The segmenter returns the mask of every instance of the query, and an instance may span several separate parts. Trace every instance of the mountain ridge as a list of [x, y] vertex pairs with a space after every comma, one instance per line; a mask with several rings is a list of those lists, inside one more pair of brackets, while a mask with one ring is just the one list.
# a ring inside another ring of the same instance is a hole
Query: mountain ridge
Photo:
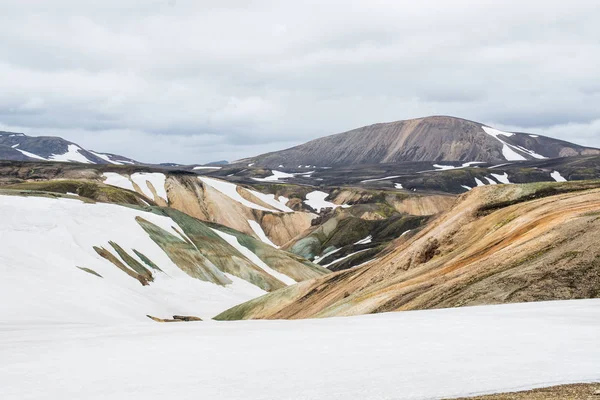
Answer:
[[424, 161], [502, 162], [596, 154], [600, 154], [600, 149], [591, 148], [544, 136], [520, 132], [507, 132], [498, 130], [481, 123], [451, 116], [432, 116], [420, 118], [368, 125], [348, 131], [315, 139], [294, 147], [240, 160], [238, 162], [251, 163], [268, 167], [294, 167], [298, 165], [332, 166]]

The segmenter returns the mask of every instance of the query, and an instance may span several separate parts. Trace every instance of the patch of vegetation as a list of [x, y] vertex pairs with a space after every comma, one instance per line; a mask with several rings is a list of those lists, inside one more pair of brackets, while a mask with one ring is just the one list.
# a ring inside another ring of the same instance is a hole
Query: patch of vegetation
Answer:
[[89, 268], [83, 267], [77, 267], [77, 268], [90, 274], [94, 275], [98, 277], [103, 278], [100, 274], [93, 270]]

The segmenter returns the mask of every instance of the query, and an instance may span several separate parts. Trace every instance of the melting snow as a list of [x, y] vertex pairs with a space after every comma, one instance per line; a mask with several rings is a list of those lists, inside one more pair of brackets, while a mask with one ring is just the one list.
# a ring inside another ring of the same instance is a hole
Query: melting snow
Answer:
[[265, 178], [251, 178], [257, 181], [266, 182], [275, 182], [279, 180], [280, 179], [291, 178], [295, 176], [295, 174], [282, 172], [283, 171], [272, 170], [272, 175]]
[[403, 189], [403, 187], [401, 183], [394, 183], [394, 187], [397, 189]]
[[363, 183], [379, 181], [393, 179], [400, 177], [401, 176], [387, 176], [387, 177], [372, 179], [364, 180], [360, 182]]
[[48, 159], [49, 161], [70, 162], [74, 162], [85, 163], [89, 164], [93, 162], [88, 159], [82, 154], [78, 151], [83, 149], [78, 146], [73, 144], [69, 144], [67, 148], [67, 152], [61, 154], [57, 154], [51, 155]]
[[275, 245], [267, 236], [262, 228], [259, 223], [253, 220], [248, 220], [248, 222], [251, 228], [261, 241], [275, 248], [279, 248], [279, 246]]
[[105, 184], [114, 186], [133, 191], [135, 192], [135, 189], [129, 177], [121, 175], [117, 173], [106, 172], [102, 174], [105, 178], [104, 182]]
[[485, 177], [485, 178], [489, 183], [489, 184], [493, 185], [497, 185], [498, 183], [488, 177]]
[[154, 188], [158, 196], [162, 198], [168, 203], [168, 199], [165, 187], [166, 176], [162, 173], [135, 173], [131, 175], [131, 180], [137, 184], [140, 188], [146, 197], [153, 200], [154, 196], [151, 191], [147, 183], [150, 182]]
[[554, 171], [551, 173], [551, 177], [557, 182], [567, 182], [567, 178], [566, 180], [558, 171]]
[[471, 189], [472, 191], [472, 187], [467, 186], [465, 185], [461, 185], [461, 187], [463, 187], [465, 189], [470, 191]]
[[433, 167], [439, 170], [451, 170], [457, 168], [454, 166], [448, 165], [444, 165], [434, 164]]
[[33, 153], [28, 152], [15, 147], [15, 151], [16, 150], [28, 157], [41, 160], [47, 161], [49, 160], [45, 158], [37, 155]]
[[287, 285], [291, 285], [297, 283], [296, 281], [286, 275], [279, 272], [275, 270], [270, 267], [255, 254], [246, 247], [239, 243], [238, 239], [234, 236], [216, 229], [211, 228], [214, 232], [227, 242], [249, 260], [257, 266], [264, 270], [268, 274], [274, 277]]
[[332, 262], [328, 264], [323, 266], [324, 268], [328, 268], [333, 265], [338, 263], [355, 255], [366, 251], [371, 249], [369, 248], [370, 249], [365, 249], [357, 251], [335, 260]]
[[108, 155], [102, 153], [98, 153], [93, 151], [88, 151], [92, 154], [112, 164], [119, 165], [123, 165], [123, 163], [112, 160]]
[[315, 257], [312, 262], [318, 264], [322, 260], [330, 255], [331, 255], [340, 251], [341, 249], [342, 248], [338, 248], [328, 252], [319, 257]]
[[334, 209], [338, 207], [347, 208], [351, 205], [341, 205], [341, 206], [331, 202], [325, 200], [330, 194], [320, 191], [314, 191], [307, 194], [304, 203], [318, 212], [322, 209], [327, 208], [332, 208]]
[[502, 131], [486, 126], [482, 126], [482, 129], [488, 134], [495, 138], [503, 144], [503, 150], [502, 148], [503, 155], [507, 161], [522, 161], [527, 159], [512, 149], [512, 146], [502, 140], [498, 135], [503, 135], [507, 137], [511, 137], [515, 134], [507, 132]]
[[260, 192], [252, 190], [247, 190], [261, 200], [267, 204], [281, 211], [286, 212], [293, 212], [293, 210], [284, 204], [287, 203], [287, 199], [283, 198], [286, 200], [283, 204], [280, 200], [276, 200], [274, 194], [264, 194]]
[[370, 235], [365, 238], [354, 243], [355, 245], [362, 244], [368, 244], [372, 242], [372, 235]]
[[242, 197], [237, 191], [237, 185], [231, 183], [218, 180], [211, 178], [203, 177], [199, 177], [200, 180], [207, 185], [215, 189], [233, 200], [238, 202], [242, 204], [247, 207], [258, 210], [272, 212], [275, 210], [269, 209], [249, 201]]
[[504, 184], [511, 184], [511, 182], [509, 180], [508, 173], [505, 173], [502, 175], [492, 173], [491, 175], [495, 178], [500, 182]]

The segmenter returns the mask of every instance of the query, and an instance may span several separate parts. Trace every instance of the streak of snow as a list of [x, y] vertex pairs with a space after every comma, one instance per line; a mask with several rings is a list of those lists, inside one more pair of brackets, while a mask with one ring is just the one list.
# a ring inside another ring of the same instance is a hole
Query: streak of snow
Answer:
[[135, 173], [131, 175], [131, 180], [137, 184], [148, 199], [154, 200], [154, 196], [147, 183], [150, 182], [154, 188], [158, 196], [162, 198], [168, 203], [167, 193], [165, 187], [166, 176], [162, 173]]
[[274, 210], [270, 209], [264, 207], [249, 201], [242, 197], [237, 191], [237, 185], [219, 180], [211, 178], [205, 177], [198, 177], [202, 182], [211, 187], [235, 201], [240, 203], [247, 207], [254, 209], [263, 211], [274, 212]]
[[496, 174], [492, 173], [491, 175], [498, 180], [498, 182], [505, 184], [511, 184], [511, 182], [509, 180], [508, 173], [505, 172], [503, 175]]
[[197, 166], [192, 169], [194, 170], [218, 170], [222, 168], [223, 167], [213, 166]]
[[486, 126], [482, 126], [482, 129], [488, 134], [492, 136], [502, 143], [503, 147], [502, 151], [503, 155], [507, 161], [522, 161], [527, 159], [520, 154], [513, 150], [512, 146], [507, 143], [498, 137], [501, 135], [508, 137], [515, 135], [512, 133], [502, 131]]
[[123, 165], [123, 163], [116, 161], [112, 160], [108, 155], [101, 153], [95, 152], [90, 150], [89, 152], [94, 155], [110, 163], [110, 164], [119, 165]]
[[366, 251], [369, 250], [370, 250], [370, 248], [368, 249], [363, 249], [352, 253], [335, 260], [332, 262], [323, 266], [324, 268], [328, 268], [333, 265], [338, 263], [355, 255]]
[[369, 235], [363, 239], [360, 240], [353, 244], [356, 244], [354, 245], [363, 244], [368, 244], [372, 242], [372, 235]]
[[268, 274], [274, 277], [287, 285], [291, 285], [297, 283], [296, 281], [286, 275], [279, 272], [273, 269], [269, 266], [263, 261], [255, 254], [251, 250], [239, 243], [238, 239], [232, 235], [213, 228], [211, 228], [213, 231], [228, 243], [249, 260]]
[[338, 252], [342, 249], [340, 248], [339, 248], [328, 252], [319, 257], [315, 257], [312, 262], [317, 264], [328, 256]]
[[381, 178], [371, 179], [360, 181], [362, 183], [372, 182], [393, 179], [400, 177], [401, 176], [388, 176]]
[[291, 178], [295, 176], [295, 174], [282, 172], [283, 171], [272, 170], [272, 175], [264, 178], [251, 178], [257, 181], [266, 182], [270, 182], [279, 181], [280, 179]]
[[490, 178], [489, 177], [485, 177], [485, 178], [489, 183], [491, 185], [497, 185], [498, 183]]
[[456, 167], [454, 166], [448, 165], [444, 165], [434, 164], [433, 167], [439, 170], [449, 170], [456, 169]]
[[403, 189], [403, 187], [401, 183], [394, 183], [394, 187], [397, 189]]
[[45, 158], [40, 156], [33, 153], [28, 152], [24, 150], [18, 149], [20, 148], [15, 148], [15, 150], [16, 150], [28, 157], [41, 160], [47, 161], [49, 160]]
[[[259, 199], [269, 205], [281, 211], [286, 212], [293, 212], [293, 210], [285, 205], [286, 204], [279, 201], [275, 199], [275, 194], [264, 194], [260, 192], [252, 190], [247, 190], [252, 194]], [[287, 203], [287, 198], [286, 201]]]
[[66, 153], [60, 154], [54, 154], [48, 157], [48, 161], [71, 162], [77, 162], [82, 163], [93, 164], [93, 162], [88, 159], [82, 154], [78, 151], [83, 149], [74, 144], [68, 144]]
[[279, 248], [279, 246], [275, 245], [267, 236], [262, 228], [259, 223], [253, 220], [248, 220], [248, 222], [251, 228], [261, 241], [275, 248]]
[[475, 178], [476, 185], [479, 187], [482, 186], [486, 186], [485, 183], [484, 183], [480, 180], [477, 178]]
[[463, 187], [465, 189], [470, 191], [471, 189], [472, 191], [472, 187], [467, 186], [465, 185], [461, 185], [461, 187]]

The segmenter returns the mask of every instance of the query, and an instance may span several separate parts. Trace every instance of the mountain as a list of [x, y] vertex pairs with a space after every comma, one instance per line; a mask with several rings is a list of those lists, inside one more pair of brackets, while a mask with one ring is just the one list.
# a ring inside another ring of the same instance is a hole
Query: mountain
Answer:
[[478, 188], [460, 197], [455, 205], [423, 228], [412, 231], [392, 242], [386, 252], [354, 268], [335, 273], [274, 292], [235, 307], [219, 315], [216, 319], [287, 319], [344, 316], [383, 312], [533, 301], [596, 298], [600, 296], [600, 238], [597, 233], [600, 228], [600, 181], [587, 182], [545, 183], [518, 185], [497, 185]]
[[0, 131], [0, 160], [29, 161], [39, 161], [74, 162], [88, 164], [112, 164], [116, 165], [135, 164], [141, 163], [129, 158], [109, 153], [102, 153], [84, 149], [80, 146], [76, 144], [59, 137], [51, 137], [45, 136], [33, 137], [20, 133]]
[[316, 166], [325, 167], [349, 165], [428, 161], [438, 161], [484, 162], [493, 163], [584, 155], [600, 154], [600, 150], [581, 146], [567, 142], [543, 136], [516, 132], [504, 132], [473, 121], [447, 116], [435, 116], [388, 123], [380, 123], [317, 139], [289, 149], [269, 153], [238, 161], [273, 168], [279, 167]]

